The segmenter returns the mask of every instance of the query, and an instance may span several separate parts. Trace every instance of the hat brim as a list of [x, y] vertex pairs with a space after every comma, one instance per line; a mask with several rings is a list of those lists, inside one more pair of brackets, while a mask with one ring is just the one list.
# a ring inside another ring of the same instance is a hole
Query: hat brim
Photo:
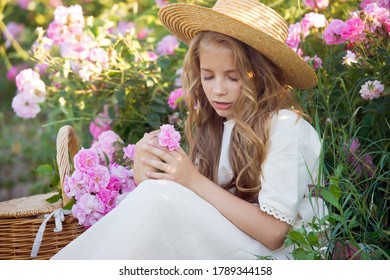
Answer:
[[296, 53], [284, 43], [253, 27], [243, 22], [209, 8], [188, 4], [179, 3], [177, 4], [172, 4], [162, 7], [159, 12], [159, 17], [161, 21], [167, 29], [181, 40], [188, 45], [194, 36], [201, 31], [211, 31], [221, 33], [237, 39], [249, 45], [264, 55], [276, 65], [280, 68], [287, 80], [288, 85], [297, 89], [309, 89], [314, 87], [317, 83], [317, 78], [312, 68]]

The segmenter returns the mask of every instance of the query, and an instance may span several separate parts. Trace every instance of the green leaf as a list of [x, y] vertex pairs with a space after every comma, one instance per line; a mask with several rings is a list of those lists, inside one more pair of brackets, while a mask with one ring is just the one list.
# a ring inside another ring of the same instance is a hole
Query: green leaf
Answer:
[[57, 187], [60, 183], [60, 179], [58, 174], [56, 173], [54, 173], [52, 178], [50, 187]]
[[167, 113], [167, 111], [165, 107], [159, 104], [150, 104], [150, 109], [155, 112], [157, 113], [161, 113], [163, 114]]
[[157, 63], [162, 69], [166, 69], [170, 67], [171, 62], [169, 58], [165, 56], [160, 56], [157, 61]]
[[48, 165], [50, 164], [44, 164], [46, 165], [41, 165], [36, 169], [36, 173], [37, 172], [44, 175], [50, 176], [52, 175], [54, 171], [52, 167], [52, 166]]
[[389, 154], [387, 153], [385, 154], [383, 154], [380, 159], [378, 165], [381, 169], [383, 169], [389, 161], [388, 160]]
[[334, 220], [338, 221], [342, 223], [343, 223], [345, 219], [343, 219], [343, 217], [338, 214], [334, 213], [330, 213], [329, 216], [329, 222], [334, 222]]
[[76, 202], [75, 198], [72, 198], [67, 204], [63, 206], [63, 209], [66, 210], [71, 210], [72, 207]]
[[113, 120], [114, 119], [116, 118], [116, 114], [115, 109], [112, 105], [112, 107], [110, 106], [108, 111], [109, 115], [109, 118]]
[[338, 200], [333, 193], [332, 193], [326, 189], [322, 189], [321, 191], [321, 195], [325, 201], [331, 204], [339, 210], [341, 209], [341, 207], [338, 201]]
[[149, 112], [147, 115], [147, 121], [150, 126], [155, 127], [159, 126], [161, 123], [159, 114], [158, 114], [154, 112]]
[[106, 153], [103, 152], [103, 153], [107, 167], [108, 165], [109, 167], [110, 161]]
[[299, 260], [306, 260], [307, 258], [308, 252], [305, 250], [301, 248], [296, 248], [298, 249], [293, 250], [292, 254], [293, 254], [294, 259]]
[[126, 92], [124, 87], [119, 88], [116, 92], [115, 90], [115, 98], [117, 99], [119, 106], [124, 107], [126, 106], [126, 101], [125, 103], [126, 96]]
[[291, 231], [288, 233], [288, 237], [292, 239], [294, 241], [301, 244], [304, 243], [302, 244], [308, 245], [308, 244], [304, 236], [300, 232], [296, 231]]
[[308, 240], [309, 244], [313, 245], [317, 245], [318, 243], [318, 236], [312, 233], [310, 233], [307, 237], [307, 242]]
[[334, 177], [329, 177], [330, 185], [329, 190], [337, 200], [340, 198], [341, 194], [341, 190], [339, 186], [339, 182], [338, 178]]
[[61, 195], [60, 194], [56, 194], [52, 196], [45, 200], [50, 203], [54, 203], [60, 200], [61, 199]]
[[308, 252], [305, 257], [305, 260], [312, 260], [316, 259], [315, 254], [314, 252]]
[[378, 54], [385, 56], [384, 57], [388, 56], [388, 51], [384, 48], [380, 47], [379, 49], [378, 47]]
[[348, 228], [352, 229], [353, 228], [357, 226], [356, 220], [356, 216], [357, 215], [353, 216], [348, 225]]
[[344, 168], [343, 169], [343, 164], [339, 164], [336, 169], [335, 172], [335, 173], [337, 177], [338, 178], [342, 177], [342, 172]]

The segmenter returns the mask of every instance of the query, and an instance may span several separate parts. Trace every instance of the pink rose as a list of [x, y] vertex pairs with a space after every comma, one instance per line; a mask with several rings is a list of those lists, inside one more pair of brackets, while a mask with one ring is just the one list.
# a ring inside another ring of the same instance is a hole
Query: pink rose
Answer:
[[13, 66], [7, 71], [6, 78], [7, 76], [7, 80], [11, 81], [15, 81], [15, 79], [19, 72], [19, 70], [17, 66]]
[[364, 35], [363, 32], [365, 27], [363, 21], [359, 18], [351, 18], [345, 22], [345, 25], [342, 30], [340, 34], [341, 36], [344, 40], [348, 40], [352, 42], [355, 42], [363, 39]]
[[307, 8], [313, 9], [317, 8], [322, 9], [326, 8], [329, 4], [329, 0], [303, 0], [302, 2], [304, 6], [309, 7]]
[[107, 187], [107, 189], [118, 192], [120, 191], [122, 187], [122, 183], [120, 179], [117, 177], [111, 176], [110, 179], [109, 183]]
[[341, 44], [345, 42], [345, 38], [342, 38], [341, 33], [345, 25], [346, 24], [342, 21], [338, 19], [333, 19], [328, 25], [325, 29], [323, 35], [324, 40], [326, 44], [331, 45], [337, 44]]
[[359, 92], [362, 98], [368, 100], [372, 100], [380, 97], [382, 92], [384, 91], [384, 87], [382, 83], [380, 81], [374, 80], [376, 81], [368, 81], [362, 86], [360, 91]]
[[179, 42], [175, 37], [171, 35], [168, 35], [164, 37], [158, 42], [157, 49], [157, 53], [160, 55], [172, 55], [175, 53], [175, 49], [178, 48], [180, 43]]
[[34, 95], [29, 93], [19, 93], [13, 98], [12, 103], [12, 105], [11, 105], [14, 111], [19, 117], [27, 119], [34, 118], [38, 115], [37, 114], [41, 111], [39, 104], [38, 104]]
[[299, 45], [301, 41], [302, 29], [302, 24], [300, 23], [296, 23], [294, 24], [290, 24], [289, 27], [288, 37], [286, 41], [286, 44], [292, 49], [296, 52], [298, 51]]
[[23, 9], [27, 9], [29, 5], [32, 0], [17, 0], [17, 4]]
[[117, 177], [120, 181], [122, 185], [125, 184], [129, 177], [132, 176], [130, 170], [123, 166], [116, 163], [114, 163], [109, 165], [110, 173], [112, 177]]
[[88, 172], [89, 178], [90, 176], [91, 183], [89, 187], [91, 192], [98, 193], [103, 189], [107, 188], [108, 185], [110, 181], [110, 175], [109, 171], [107, 167], [100, 165], [98, 165]]
[[180, 147], [180, 141], [181, 137], [179, 132], [176, 131], [173, 125], [165, 124], [167, 125], [162, 125], [160, 128], [161, 131], [158, 135], [158, 139], [159, 145], [166, 147], [171, 151], [176, 150]]
[[311, 62], [313, 66], [314, 70], [319, 70], [317, 69], [322, 68], [322, 63], [323, 63], [321, 58], [316, 55], [314, 57], [310, 57], [308, 56], [304, 57], [304, 60], [307, 62]]
[[169, 3], [168, 0], [155, 0], [156, 5], [160, 8], [168, 4]]
[[309, 31], [311, 27], [320, 28], [325, 27], [327, 23], [327, 21], [324, 15], [312, 12], [305, 14], [305, 15], [301, 22], [302, 26], [302, 30], [305, 38], [306, 37], [309, 35]]
[[144, 28], [140, 30], [137, 35], [137, 39], [139, 40], [143, 40], [147, 38], [147, 36], [149, 36], [152, 32], [152, 30], [145, 28]]
[[[20, 42], [20, 41], [25, 30], [25, 25], [21, 23], [11, 22], [9, 22], [6, 27], [9, 32], [16, 41]], [[3, 33], [3, 37], [5, 41], [5, 48], [9, 48], [11, 45], [12, 44], [10, 38], [9, 38], [4, 34]]]
[[116, 205], [116, 198], [119, 193], [116, 191], [108, 189], [103, 189], [105, 190], [101, 190], [97, 195], [97, 199], [104, 205], [104, 210], [103, 214], [106, 214], [112, 210]]
[[178, 88], [174, 90], [170, 93], [168, 100], [168, 104], [172, 109], [176, 109], [178, 105], [178, 103], [182, 100], [183, 92], [182, 88]]
[[119, 34], [123, 36], [127, 34], [128, 33], [133, 33], [135, 30], [135, 23], [133, 22], [122, 21], [118, 21], [117, 32]]
[[99, 220], [103, 215], [105, 208], [103, 203], [98, 200], [96, 196], [89, 193], [84, 193], [79, 199], [75, 205], [73, 205], [72, 210], [73, 215], [77, 218], [80, 225], [87, 227], [91, 226]]
[[122, 200], [127, 196], [129, 192], [125, 192], [123, 193], [118, 195], [115, 200], [115, 206], [119, 205]]
[[379, 0], [364, 0], [362, 1], [361, 1], [360, 5], [359, 5], [361, 9], [363, 9], [368, 5], [372, 3], [374, 3], [378, 1]]
[[105, 154], [107, 157], [109, 162], [113, 164], [116, 150], [116, 143], [119, 142], [123, 142], [121, 138], [113, 131], [112, 130], [108, 130], [103, 132], [99, 135], [99, 136], [97, 141], [93, 142], [92, 146], [91, 147], [97, 150], [100, 159], [100, 163], [103, 164], [105, 163]]
[[76, 170], [79, 170], [83, 172], [88, 172], [93, 170], [99, 163], [99, 158], [96, 150], [91, 148], [90, 149], [86, 149], [82, 148], [74, 157], [74, 163]]
[[111, 126], [112, 121], [109, 115], [108, 108], [107, 104], [106, 106], [105, 104], [103, 111], [99, 113], [95, 119], [90, 123], [89, 130], [94, 140], [97, 140], [100, 134], [111, 129], [110, 124]]
[[89, 178], [87, 174], [82, 172], [79, 170], [75, 170], [72, 175], [73, 176], [67, 176], [65, 177], [64, 186], [64, 191], [67, 196], [71, 198], [71, 197], [75, 197], [76, 200], [80, 198], [80, 196], [89, 191]]
[[129, 158], [127, 159], [134, 160], [135, 148], [135, 144], [130, 144], [126, 147], [123, 147], [124, 157], [124, 159]]

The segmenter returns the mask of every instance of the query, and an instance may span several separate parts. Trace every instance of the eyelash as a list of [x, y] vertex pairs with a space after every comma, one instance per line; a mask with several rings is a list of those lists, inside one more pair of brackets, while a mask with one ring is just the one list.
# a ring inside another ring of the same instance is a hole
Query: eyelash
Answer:
[[[203, 80], [206, 81], [210, 80], [214, 78], [213, 76], [206, 76], [208, 77], [203, 77]], [[234, 82], [237, 82], [239, 80], [237, 78], [233, 78], [229, 77], [230, 80]]]

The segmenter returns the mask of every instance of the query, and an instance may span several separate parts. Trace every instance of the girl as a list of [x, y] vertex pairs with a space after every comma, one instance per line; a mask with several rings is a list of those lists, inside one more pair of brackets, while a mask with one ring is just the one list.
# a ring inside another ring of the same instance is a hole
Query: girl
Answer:
[[291, 258], [291, 247], [282, 246], [289, 229], [304, 226], [315, 216], [324, 216], [322, 200], [309, 198], [309, 184], [316, 184], [319, 154], [321, 145], [317, 133], [305, 119], [289, 88], [312, 88], [316, 83], [316, 76], [309, 66], [284, 43], [287, 36], [287, 23], [271, 9], [253, 0], [219, 0], [212, 9], [184, 4], [172, 4], [160, 9], [160, 19], [167, 28], [190, 47], [184, 61], [182, 78], [190, 113], [186, 122], [185, 133], [189, 146], [189, 156], [181, 148], [177, 151], [169, 151], [154, 144], [158, 130], [147, 134], [137, 143], [134, 176], [139, 186], [122, 201], [120, 205], [53, 257], [55, 259], [253, 259], [260, 256], [281, 259]]

